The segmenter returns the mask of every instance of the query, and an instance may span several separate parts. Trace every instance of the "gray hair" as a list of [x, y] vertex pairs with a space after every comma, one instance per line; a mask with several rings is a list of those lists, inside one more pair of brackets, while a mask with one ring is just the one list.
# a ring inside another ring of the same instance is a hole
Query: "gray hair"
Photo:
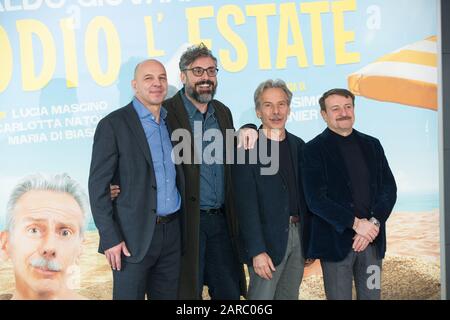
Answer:
[[290, 106], [293, 94], [292, 93], [289, 89], [284, 81], [280, 79], [272, 80], [273, 79], [268, 79], [260, 84], [256, 89], [254, 93], [254, 97], [255, 109], [259, 108], [260, 104], [260, 97], [266, 89], [273, 88], [278, 88], [283, 90], [287, 97], [288, 101], [288, 105]]
[[194, 45], [187, 48], [180, 58], [179, 65], [180, 71], [184, 71], [185, 70], [197, 59], [201, 57], [209, 57], [214, 60], [214, 61], [217, 67], [217, 61], [216, 57], [212, 54], [212, 51], [203, 43], [198, 44], [200, 45]]
[[39, 173], [37, 174], [29, 175], [20, 181], [14, 188], [10, 196], [7, 204], [6, 219], [6, 229], [11, 231], [14, 225], [14, 216], [13, 212], [18, 200], [26, 193], [33, 190], [53, 191], [70, 194], [80, 207], [83, 215], [83, 221], [80, 230], [81, 236], [84, 233], [86, 225], [87, 196], [78, 182], [73, 179], [66, 173], [51, 175], [44, 175]]

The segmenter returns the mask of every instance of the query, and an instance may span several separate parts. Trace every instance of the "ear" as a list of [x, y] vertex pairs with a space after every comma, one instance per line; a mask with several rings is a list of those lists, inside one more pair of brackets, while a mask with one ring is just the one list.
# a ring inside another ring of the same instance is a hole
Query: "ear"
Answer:
[[322, 117], [325, 122], [327, 122], [328, 119], [326, 111], [321, 110], [321, 112], [320, 112]]
[[256, 111], [255, 109], [257, 117], [260, 119], [261, 119], [261, 112], [258, 107], [257, 109], [256, 107]]
[[186, 84], [186, 76], [185, 72], [181, 71], [183, 72], [180, 72], [180, 79], [183, 84]]
[[131, 82], [131, 86], [132, 86], [134, 92], [136, 93], [137, 89], [137, 84], [136, 80], [133, 79]]
[[9, 256], [8, 252], [9, 244], [9, 232], [7, 231], [2, 231], [4, 232], [0, 232], [0, 262], [2, 262], [8, 260]]

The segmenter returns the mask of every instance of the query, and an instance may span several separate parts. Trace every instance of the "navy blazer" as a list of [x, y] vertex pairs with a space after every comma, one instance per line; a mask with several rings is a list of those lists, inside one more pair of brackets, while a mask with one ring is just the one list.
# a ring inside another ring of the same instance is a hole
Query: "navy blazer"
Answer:
[[[306, 144], [304, 152], [303, 171], [303, 182], [306, 201], [312, 213], [311, 230], [311, 238], [307, 252], [307, 256], [311, 258], [318, 258], [328, 261], [342, 261], [352, 249], [353, 239], [355, 233], [352, 228], [355, 217], [353, 200], [350, 180], [340, 151], [333, 139], [331, 131], [327, 128], [322, 133]], [[379, 234], [374, 242], [377, 248], [378, 258], [384, 258], [386, 247], [386, 235], [385, 224], [395, 204], [397, 190], [395, 180], [389, 166], [382, 147], [378, 139], [353, 130], [360, 145], [370, 173], [370, 185], [371, 201], [370, 214], [380, 221], [381, 225]]]
[[[140, 120], [131, 102], [130, 104], [111, 113], [101, 120], [97, 126], [94, 138], [89, 180], [89, 194], [92, 214], [100, 235], [99, 253], [103, 252], [124, 240], [131, 255], [130, 257], [122, 256], [127, 262], [138, 263], [143, 259], [150, 246], [156, 221], [157, 195], [156, 181], [150, 149]], [[176, 174], [177, 186], [182, 200], [181, 211], [184, 212], [184, 176], [181, 166], [176, 166]], [[110, 200], [110, 186], [113, 182], [120, 185], [121, 193], [114, 202]], [[180, 221], [182, 225], [182, 237], [184, 237], [184, 213]]]
[[[286, 251], [287, 246], [290, 214], [289, 209], [289, 201], [287, 189], [287, 182], [279, 171], [273, 175], [261, 175], [261, 169], [270, 165], [263, 165], [258, 154], [257, 164], [235, 164], [232, 169], [233, 177], [233, 185], [235, 193], [235, 207], [239, 220], [241, 256], [248, 265], [253, 266], [253, 257], [265, 251], [271, 258], [275, 266], [281, 263]], [[301, 237], [302, 247], [302, 255], [305, 256], [306, 248], [308, 247], [309, 213], [304, 199], [299, 162], [302, 158], [304, 142], [303, 140], [287, 132], [287, 136], [292, 158], [294, 172], [299, 194], [300, 214], [299, 232]], [[246, 151], [247, 159], [250, 151]], [[251, 152], [257, 152], [256, 148]]]

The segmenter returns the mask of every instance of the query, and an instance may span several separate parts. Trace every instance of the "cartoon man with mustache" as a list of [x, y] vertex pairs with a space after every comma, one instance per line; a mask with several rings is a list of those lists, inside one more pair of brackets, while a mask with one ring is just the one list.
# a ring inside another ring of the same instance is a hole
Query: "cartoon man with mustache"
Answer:
[[85, 223], [86, 196], [78, 183], [66, 174], [59, 174], [47, 177], [39, 174], [26, 177], [14, 188], [8, 201], [7, 212], [6, 231], [0, 233], [0, 251], [1, 255], [11, 259], [13, 266], [15, 278], [15, 290], [11, 299], [18, 300], [70, 300], [87, 299], [71, 289], [79, 269], [77, 265], [81, 253]]

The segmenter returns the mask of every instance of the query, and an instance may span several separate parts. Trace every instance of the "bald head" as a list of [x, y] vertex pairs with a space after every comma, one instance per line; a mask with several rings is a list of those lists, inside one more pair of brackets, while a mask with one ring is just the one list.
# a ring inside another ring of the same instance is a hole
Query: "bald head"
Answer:
[[151, 65], [157, 65], [161, 66], [165, 71], [165, 68], [163, 64], [159, 61], [155, 59], [148, 59], [143, 61], [142, 61], [136, 65], [134, 72], [134, 80], [136, 80], [137, 75], [142, 66], [150, 64]]
[[154, 59], [148, 59], [137, 64], [134, 74], [134, 78], [131, 83], [136, 97], [146, 108], [160, 107], [167, 94], [168, 84], [166, 70], [162, 63]]

